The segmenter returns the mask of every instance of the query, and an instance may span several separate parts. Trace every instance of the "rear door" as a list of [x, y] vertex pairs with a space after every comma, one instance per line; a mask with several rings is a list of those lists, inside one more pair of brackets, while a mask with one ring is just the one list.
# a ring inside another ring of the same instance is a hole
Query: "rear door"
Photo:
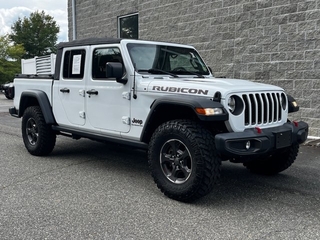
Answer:
[[68, 48], [63, 50], [63, 54], [61, 67], [62, 67], [60, 74], [60, 80], [55, 81], [53, 88], [54, 94], [53, 112], [57, 122], [61, 126], [81, 126], [86, 123], [85, 112], [85, 68], [88, 66], [85, 66], [88, 48], [86, 47], [80, 47], [76, 48]]

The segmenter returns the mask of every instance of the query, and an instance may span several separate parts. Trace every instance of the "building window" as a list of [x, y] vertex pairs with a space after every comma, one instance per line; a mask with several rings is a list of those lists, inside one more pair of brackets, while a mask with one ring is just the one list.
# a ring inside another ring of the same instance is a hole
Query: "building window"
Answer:
[[136, 13], [134, 14], [127, 15], [119, 17], [118, 18], [118, 37], [122, 38], [137, 39], [138, 39], [138, 14]]

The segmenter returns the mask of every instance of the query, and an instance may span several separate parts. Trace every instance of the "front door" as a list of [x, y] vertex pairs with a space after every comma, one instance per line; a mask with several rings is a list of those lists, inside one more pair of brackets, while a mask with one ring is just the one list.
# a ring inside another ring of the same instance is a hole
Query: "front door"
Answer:
[[129, 119], [130, 115], [130, 83], [125, 84], [119, 83], [114, 79], [106, 78], [106, 66], [107, 62], [120, 62], [123, 64], [121, 53], [119, 47], [110, 45], [106, 47], [98, 47], [93, 50], [91, 76], [85, 87], [86, 97], [86, 112], [87, 120], [90, 124], [92, 126], [102, 131], [114, 131], [115, 133], [124, 132], [129, 132], [130, 128], [130, 123]]

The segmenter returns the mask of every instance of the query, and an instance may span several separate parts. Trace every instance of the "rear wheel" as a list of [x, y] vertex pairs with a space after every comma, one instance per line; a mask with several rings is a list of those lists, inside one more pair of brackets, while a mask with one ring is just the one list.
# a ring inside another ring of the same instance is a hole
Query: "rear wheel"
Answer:
[[221, 161], [216, 153], [214, 143], [214, 137], [210, 132], [197, 123], [187, 120], [173, 120], [165, 123], [158, 127], [154, 133], [149, 144], [148, 159], [149, 167], [155, 182], [160, 190], [168, 197], [181, 201], [191, 201], [201, 197], [209, 193], [212, 189], [214, 184], [220, 177], [220, 171]]
[[295, 160], [297, 156], [299, 149], [299, 144], [296, 143], [278, 152], [260, 161], [258, 160], [250, 162], [244, 163], [244, 166], [248, 168], [251, 172], [260, 174], [269, 175], [274, 175], [285, 170], [291, 166]]
[[49, 125], [47, 125], [45, 121], [41, 110], [39, 106], [31, 106], [26, 109], [23, 116], [22, 123], [22, 135], [25, 147], [26, 147], [30, 154], [38, 156], [47, 155], [51, 153], [55, 145], [56, 139], [56, 135]]

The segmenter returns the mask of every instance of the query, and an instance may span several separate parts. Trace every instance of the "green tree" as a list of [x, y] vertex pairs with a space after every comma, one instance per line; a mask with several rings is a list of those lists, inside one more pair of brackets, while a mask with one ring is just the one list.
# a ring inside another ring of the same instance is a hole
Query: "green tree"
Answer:
[[22, 44], [26, 51], [24, 58], [32, 58], [36, 56], [41, 56], [52, 53], [56, 53], [56, 48], [55, 46], [57, 42], [59, 30], [59, 27], [54, 19], [50, 15], [46, 15], [44, 11], [40, 12], [36, 11], [36, 12], [30, 14], [30, 18], [24, 17], [23, 19], [19, 18], [11, 27], [12, 32], [10, 35], [10, 39], [16, 44]]
[[12, 81], [15, 75], [16, 74], [21, 72], [21, 57], [25, 54], [25, 50], [21, 44], [17, 44], [15, 45], [11, 42], [9, 37], [6, 35], [4, 36], [0, 36], [0, 82], [1, 84], [7, 82]]

